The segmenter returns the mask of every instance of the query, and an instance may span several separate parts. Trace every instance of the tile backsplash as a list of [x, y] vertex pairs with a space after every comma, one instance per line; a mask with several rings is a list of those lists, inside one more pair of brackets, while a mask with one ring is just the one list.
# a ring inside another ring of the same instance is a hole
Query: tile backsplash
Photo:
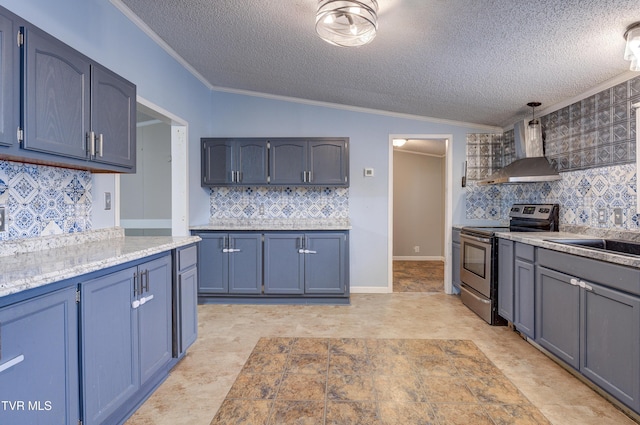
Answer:
[[56, 234], [80, 232], [91, 229], [91, 187], [92, 183], [91, 172], [13, 162], [0, 160], [0, 206], [6, 206], [8, 230], [0, 233], [0, 241], [23, 239]]
[[[507, 222], [509, 207], [515, 202], [548, 203], [560, 203], [560, 224], [607, 228], [613, 227], [640, 231], [640, 217], [636, 208], [637, 177], [636, 172], [636, 110], [633, 105], [640, 102], [640, 77], [636, 77], [545, 115], [540, 118], [545, 137], [545, 155], [560, 173], [562, 180], [554, 182], [515, 184], [494, 186], [479, 186], [473, 181], [481, 179], [514, 160], [513, 131], [509, 130], [502, 134], [468, 134], [467, 141], [468, 180], [466, 194], [466, 217], [470, 219], [491, 219]], [[622, 225], [614, 225], [614, 208], [622, 208]], [[604, 220], [598, 220], [598, 212], [604, 212]]]
[[[560, 224], [596, 227], [617, 227], [623, 229], [636, 230], [640, 229], [640, 218], [636, 209], [636, 194], [637, 186], [636, 163], [587, 169], [562, 173], [560, 181], [490, 186], [480, 186], [473, 182], [468, 183], [466, 191], [466, 217], [470, 219], [490, 219], [502, 221], [506, 223], [510, 206], [515, 203], [558, 203], [560, 207]], [[614, 226], [613, 208], [622, 208], [622, 226]], [[598, 222], [598, 210], [605, 210], [605, 223]]]
[[210, 214], [211, 220], [229, 219], [254, 219], [258, 218], [271, 219], [344, 219], [349, 217], [349, 189], [332, 187], [213, 187], [210, 193]]

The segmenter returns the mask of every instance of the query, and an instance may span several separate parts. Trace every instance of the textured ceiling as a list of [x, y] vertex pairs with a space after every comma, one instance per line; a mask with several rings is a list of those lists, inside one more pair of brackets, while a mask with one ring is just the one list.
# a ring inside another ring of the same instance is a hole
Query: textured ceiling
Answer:
[[541, 0], [525, 1], [503, 0], [379, 0], [379, 34], [370, 44], [357, 48], [342, 48], [330, 45], [317, 37], [314, 29], [317, 0], [111, 0], [116, 4], [122, 2], [213, 86], [219, 88], [262, 93], [444, 119], [505, 127], [530, 114], [526, 102], [541, 101], [544, 107], [560, 103], [627, 72], [629, 63], [623, 60], [624, 43], [623, 34], [627, 26], [640, 19], [640, 0]]

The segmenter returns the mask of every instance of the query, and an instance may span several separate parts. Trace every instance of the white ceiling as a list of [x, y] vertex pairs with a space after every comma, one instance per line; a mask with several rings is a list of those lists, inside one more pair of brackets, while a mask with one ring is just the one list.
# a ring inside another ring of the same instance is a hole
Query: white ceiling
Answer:
[[330, 45], [317, 37], [314, 29], [317, 0], [110, 0], [120, 7], [125, 4], [213, 87], [225, 90], [245, 91], [443, 119], [505, 127], [531, 114], [526, 102], [541, 101], [544, 108], [564, 102], [612, 79], [628, 78], [628, 62], [623, 60], [624, 43], [623, 34], [627, 26], [640, 19], [640, 0], [379, 0], [379, 29], [377, 37], [369, 44], [358, 48], [342, 48]]

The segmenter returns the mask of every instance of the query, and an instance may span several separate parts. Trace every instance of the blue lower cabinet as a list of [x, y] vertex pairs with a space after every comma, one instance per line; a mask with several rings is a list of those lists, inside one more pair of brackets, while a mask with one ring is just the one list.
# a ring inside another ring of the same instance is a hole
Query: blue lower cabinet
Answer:
[[264, 276], [265, 294], [278, 294], [339, 295], [345, 294], [348, 284], [348, 248], [346, 232], [301, 232], [299, 233], [265, 233], [264, 238]]
[[264, 235], [264, 290], [265, 294], [304, 294], [304, 283], [305, 279], [304, 266], [304, 262], [305, 256], [303, 252], [304, 234], [292, 233], [270, 233]]
[[253, 233], [234, 233], [205, 232], [196, 234], [202, 238], [200, 245], [198, 257], [199, 271], [199, 293], [204, 294], [260, 294], [262, 290], [262, 235]]
[[126, 417], [139, 401], [146, 397], [149, 389], [144, 386], [163, 374], [172, 357], [171, 281], [172, 277], [171, 256], [167, 255], [148, 262], [87, 281], [81, 284], [81, 331], [83, 338], [81, 345], [84, 425], [118, 422]]
[[347, 272], [346, 267], [348, 255], [347, 237], [345, 233], [318, 233], [305, 235], [305, 294], [344, 294], [347, 283]]
[[78, 326], [76, 300], [76, 287], [74, 286], [0, 309], [0, 424], [24, 425], [41, 424], [57, 424], [76, 425], [80, 419], [79, 400], [78, 355]]

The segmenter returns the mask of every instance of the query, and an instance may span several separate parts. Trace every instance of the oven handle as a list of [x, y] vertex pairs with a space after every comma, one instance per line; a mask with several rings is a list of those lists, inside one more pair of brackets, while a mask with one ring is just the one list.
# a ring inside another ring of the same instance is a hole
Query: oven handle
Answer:
[[474, 236], [473, 236], [466, 234], [461, 234], [460, 237], [479, 242], [489, 244], [491, 243], [491, 239], [489, 238], [485, 238]]

